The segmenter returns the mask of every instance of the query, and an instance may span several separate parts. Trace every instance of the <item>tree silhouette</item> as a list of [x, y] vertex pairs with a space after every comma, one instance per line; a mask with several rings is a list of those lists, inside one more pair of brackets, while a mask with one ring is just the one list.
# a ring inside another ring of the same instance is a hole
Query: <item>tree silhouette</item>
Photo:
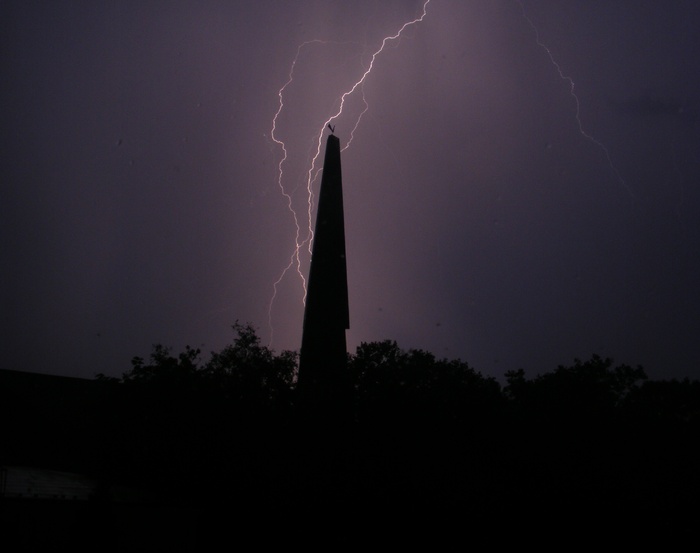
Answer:
[[204, 369], [206, 377], [213, 380], [227, 399], [241, 404], [271, 407], [289, 399], [289, 392], [294, 384], [297, 370], [297, 353], [290, 351], [283, 351], [280, 355], [276, 355], [268, 347], [262, 346], [253, 326], [249, 324], [244, 325], [236, 322], [233, 327], [237, 334], [233, 344], [227, 346], [219, 352], [213, 352]]
[[[355, 520], [359, 514], [383, 527], [394, 517], [427, 529], [429, 522], [453, 517], [464, 533], [476, 536], [506, 527], [515, 533], [542, 523], [568, 531], [605, 534], [641, 525], [664, 535], [691, 532], [700, 513], [700, 383], [695, 381], [650, 381], [642, 367], [632, 367], [595, 355], [531, 377], [522, 370], [507, 371], [504, 386], [458, 359], [441, 359], [422, 349], [403, 350], [392, 340], [362, 343], [348, 358], [347, 374], [352, 400], [341, 423], [329, 411], [320, 425], [311, 428], [301, 415], [296, 386], [297, 353], [277, 353], [262, 345], [253, 325], [235, 322], [232, 343], [204, 359], [201, 350], [187, 346], [180, 354], [158, 344], [147, 359], [136, 357], [120, 379], [99, 375], [89, 387], [52, 379], [46, 386], [30, 388], [11, 374], [3, 375], [4, 415], [26, 421], [24, 432], [9, 432], [3, 457], [88, 471], [104, 480], [103, 491], [118, 483], [153, 492], [167, 512], [192, 512], [199, 538], [222, 535], [234, 519], [238, 527], [256, 524], [262, 511], [268, 525], [280, 528], [309, 521]], [[51, 406], [50, 416], [38, 411], [37, 401]], [[57, 385], [67, 397], [50, 399]], [[30, 443], [25, 436], [41, 436], [42, 444]]]

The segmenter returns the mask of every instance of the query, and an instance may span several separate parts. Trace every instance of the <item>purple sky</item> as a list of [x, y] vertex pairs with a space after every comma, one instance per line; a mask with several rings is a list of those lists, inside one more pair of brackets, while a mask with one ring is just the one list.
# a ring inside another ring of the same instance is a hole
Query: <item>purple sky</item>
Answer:
[[[441, 357], [460, 358], [484, 374], [500, 378], [506, 370], [523, 368], [533, 376], [596, 353], [630, 365], [642, 364], [652, 378], [700, 378], [700, 133], [700, 6], [696, 1], [431, 0], [424, 21], [411, 26], [376, 57], [372, 70], [334, 124], [344, 147], [363, 107], [361, 90], [369, 107], [342, 156], [350, 302], [349, 351], [363, 341], [394, 339], [403, 349], [423, 348]], [[303, 314], [301, 278], [289, 270], [274, 289], [295, 248], [295, 224], [279, 184], [290, 196], [305, 237], [307, 176], [323, 123], [338, 110], [338, 99], [362, 76], [382, 40], [422, 13], [423, 1], [55, 1], [6, 0], [0, 5], [1, 121], [0, 273], [2, 368], [90, 377], [99, 372], [118, 376], [130, 368], [131, 356], [148, 356], [153, 344], [201, 347], [206, 356], [231, 342], [234, 321], [251, 322], [274, 350], [299, 349]], [[284, 152], [271, 136], [272, 124], [299, 45], [314, 40], [300, 50], [274, 133], [288, 151], [281, 178], [277, 171]], [[308, 255], [302, 255], [302, 274], [308, 273]]]

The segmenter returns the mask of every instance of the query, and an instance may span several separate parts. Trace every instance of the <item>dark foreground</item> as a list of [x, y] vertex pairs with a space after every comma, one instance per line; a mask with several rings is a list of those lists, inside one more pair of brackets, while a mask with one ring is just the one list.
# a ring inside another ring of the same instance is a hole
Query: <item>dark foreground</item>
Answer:
[[527, 381], [522, 373], [512, 373], [505, 389], [463, 366], [441, 366], [439, 375], [456, 374], [460, 378], [443, 384], [420, 368], [421, 380], [394, 380], [380, 363], [355, 383], [353, 395], [330, 402], [303, 401], [293, 387], [259, 399], [239, 381], [232, 387], [203, 385], [197, 370], [181, 372], [183, 357], [170, 373], [150, 370], [148, 378], [82, 380], [0, 371], [3, 430], [0, 489], [1, 539], [6, 551], [166, 551], [299, 546], [325, 549], [423, 546], [432, 550], [488, 544], [552, 544], [563, 550], [582, 543], [619, 544], [681, 543], [697, 537], [700, 517], [700, 392], [695, 382], [647, 382], [636, 371], [618, 370], [599, 359]]

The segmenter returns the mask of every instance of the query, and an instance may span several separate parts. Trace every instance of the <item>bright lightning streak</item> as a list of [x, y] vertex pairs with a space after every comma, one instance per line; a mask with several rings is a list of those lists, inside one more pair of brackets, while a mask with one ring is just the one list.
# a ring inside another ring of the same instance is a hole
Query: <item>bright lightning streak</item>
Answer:
[[345, 147], [341, 149], [341, 152], [349, 148], [352, 141], [354, 137], [354, 133], [358, 128], [363, 116], [369, 109], [369, 105], [366, 100], [364, 93], [364, 83], [362, 83], [361, 90], [364, 107], [363, 111], [360, 113], [354, 126], [350, 133], [350, 137]]
[[405, 29], [418, 23], [423, 21], [427, 13], [427, 6], [431, 0], [426, 0], [423, 5], [422, 14], [417, 18], [404, 24], [395, 35], [388, 36], [383, 39], [379, 48], [373, 53], [370, 63], [359, 80], [347, 91], [342, 94], [338, 111], [324, 122], [318, 134], [317, 147], [316, 153], [312, 160], [308, 173], [307, 184], [307, 192], [309, 200], [309, 247], [311, 250], [311, 243], [313, 239], [313, 230], [311, 226], [311, 214], [313, 207], [313, 193], [312, 186], [315, 180], [313, 176], [316, 162], [320, 155], [322, 144], [323, 134], [328, 125], [336, 119], [341, 116], [347, 98], [353, 94], [359, 87], [361, 91], [365, 108], [359, 116], [351, 132], [350, 139], [346, 145], [341, 151], [346, 150], [350, 145], [362, 117], [369, 107], [364, 96], [364, 82], [373, 69], [376, 58], [384, 49], [388, 42], [396, 40], [401, 36]]
[[604, 153], [611, 169], [622, 185], [633, 199], [637, 198], [617, 169], [614, 165], [608, 149], [605, 145], [584, 130], [580, 117], [580, 102], [575, 90], [575, 84], [572, 78], [565, 75], [561, 67], [555, 59], [551, 51], [545, 44], [541, 42], [538, 29], [527, 15], [523, 4], [521, 0], [516, 0], [521, 9], [522, 15], [532, 29], [535, 35], [536, 44], [545, 51], [550, 61], [557, 71], [561, 79], [569, 83], [569, 91], [572, 98], [574, 99], [576, 108], [575, 112], [575, 116], [578, 126], [579, 133], [585, 138], [599, 147]]
[[283, 95], [286, 88], [293, 82], [294, 70], [302, 49], [306, 46], [313, 43], [323, 43], [319, 40], [313, 40], [302, 43], [298, 48], [291, 65], [287, 82], [278, 90], [279, 106], [272, 122], [271, 136], [272, 140], [280, 146], [283, 152], [283, 155], [278, 164], [278, 185], [282, 194], [287, 199], [287, 206], [293, 217], [296, 231], [295, 242], [295, 248], [290, 257], [289, 263], [282, 271], [279, 277], [273, 284], [273, 293], [268, 308], [268, 322], [270, 330], [270, 343], [272, 343], [274, 329], [272, 323], [272, 308], [278, 292], [278, 287], [290, 269], [294, 266], [296, 260], [297, 272], [302, 280], [302, 286], [306, 292], [306, 282], [301, 270], [301, 262], [299, 256], [299, 251], [303, 243], [300, 243], [300, 227], [296, 211], [293, 206], [291, 195], [286, 192], [283, 183], [283, 167], [288, 157], [288, 153], [284, 142], [276, 137], [277, 120], [284, 107], [284, 102]]
[[287, 206], [293, 217], [296, 231], [294, 248], [288, 263], [273, 285], [273, 292], [268, 309], [268, 323], [270, 331], [270, 344], [272, 343], [274, 331], [272, 320], [272, 310], [280, 284], [290, 270], [295, 267], [301, 281], [304, 294], [302, 301], [305, 305], [306, 293], [306, 281], [301, 270], [300, 250], [303, 246], [308, 244], [308, 249], [311, 254], [313, 240], [312, 213], [314, 205], [314, 197], [312, 187], [323, 168], [316, 168], [316, 163], [320, 155], [324, 131], [329, 124], [341, 116], [347, 99], [359, 89], [362, 95], [364, 109], [359, 115], [350, 133], [350, 138], [342, 150], [346, 150], [350, 145], [363, 116], [368, 110], [369, 106], [364, 95], [364, 83], [372, 71], [376, 59], [384, 49], [387, 43], [399, 39], [406, 29], [423, 21], [427, 13], [427, 7], [431, 0], [427, 0], [423, 3], [421, 16], [403, 24], [396, 34], [387, 36], [383, 39], [379, 48], [374, 52], [368, 65], [361, 77], [351, 88], [342, 94], [337, 112], [325, 121], [321, 127], [318, 136], [316, 152], [309, 167], [306, 186], [308, 202], [308, 220], [309, 224], [306, 238], [301, 239], [301, 230], [298, 216], [293, 206], [291, 194], [286, 192], [283, 185], [283, 179], [284, 165], [288, 158], [288, 153], [284, 142], [276, 137], [277, 120], [284, 108], [284, 91], [293, 81], [295, 67], [303, 48], [310, 44], [317, 43], [325, 44], [326, 42], [318, 39], [304, 42], [298, 48], [290, 69], [287, 82], [278, 90], [279, 106], [272, 123], [271, 139], [282, 148], [283, 155], [278, 165], [278, 185], [287, 202]]
[[[338, 111], [327, 120], [322, 125], [318, 135], [318, 141], [316, 154], [313, 159], [308, 173], [307, 186], [307, 190], [310, 198], [313, 197], [311, 186], [313, 182], [312, 175], [317, 160], [320, 155], [322, 143], [323, 133], [327, 126], [341, 115], [343, 111], [346, 99], [362, 86], [374, 67], [374, 63], [378, 55], [382, 52], [389, 41], [393, 41], [399, 38], [406, 28], [423, 21], [427, 13], [427, 6], [431, 0], [426, 0], [423, 5], [422, 14], [417, 18], [404, 24], [395, 35], [385, 37], [380, 46], [373, 54], [368, 67], [365, 71], [362, 76], [349, 90], [342, 94]], [[359, 117], [357, 122], [353, 129], [353, 134], [357, 127], [362, 116], [367, 110], [366, 108]], [[343, 150], [347, 149], [349, 142], [346, 146]], [[365, 99], [365, 106], [367, 104]]]

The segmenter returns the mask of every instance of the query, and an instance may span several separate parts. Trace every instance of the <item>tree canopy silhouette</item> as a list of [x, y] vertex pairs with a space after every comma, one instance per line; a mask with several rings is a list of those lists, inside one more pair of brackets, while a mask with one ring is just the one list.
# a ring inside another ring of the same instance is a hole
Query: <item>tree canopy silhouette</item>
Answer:
[[[5, 458], [58, 464], [92, 472], [110, 482], [122, 482], [152, 490], [165, 500], [186, 506], [201, 505], [210, 520], [218, 520], [233, 505], [247, 505], [252, 517], [256, 509], [276, 510], [283, 520], [290, 512], [307, 513], [325, 506], [325, 513], [378, 512], [458, 513], [474, 527], [489, 527], [490, 521], [507, 520], [512, 527], [533, 522], [533, 514], [572, 528], [596, 515], [596, 525], [609, 529], [614, 524], [662, 524], [665, 531], [690, 531], [700, 510], [700, 456], [697, 445], [700, 434], [700, 383], [695, 381], [650, 381], [642, 367], [633, 367], [596, 355], [531, 377], [519, 369], [506, 372], [504, 385], [458, 359], [442, 359], [420, 349], [403, 350], [392, 340], [363, 343], [347, 359], [351, 415], [341, 424], [328, 415], [321, 432], [305, 432], [296, 383], [298, 354], [288, 351], [278, 354], [262, 344], [252, 324], [233, 324], [233, 342], [205, 359], [200, 349], [187, 346], [180, 354], [157, 344], [148, 359], [133, 357], [131, 368], [119, 378], [97, 375], [94, 389], [60, 405], [70, 406], [71, 420], [81, 411], [83, 440], [71, 433], [63, 441], [71, 447], [57, 448], [54, 461], [39, 446], [12, 457], [25, 443], [17, 432], [8, 435]], [[41, 416], [27, 414], [25, 434], [43, 436]], [[23, 406], [36, 404], [21, 400], [5, 403], [6, 415], [21, 419]], [[61, 425], [52, 424], [52, 443], [62, 443]]]

